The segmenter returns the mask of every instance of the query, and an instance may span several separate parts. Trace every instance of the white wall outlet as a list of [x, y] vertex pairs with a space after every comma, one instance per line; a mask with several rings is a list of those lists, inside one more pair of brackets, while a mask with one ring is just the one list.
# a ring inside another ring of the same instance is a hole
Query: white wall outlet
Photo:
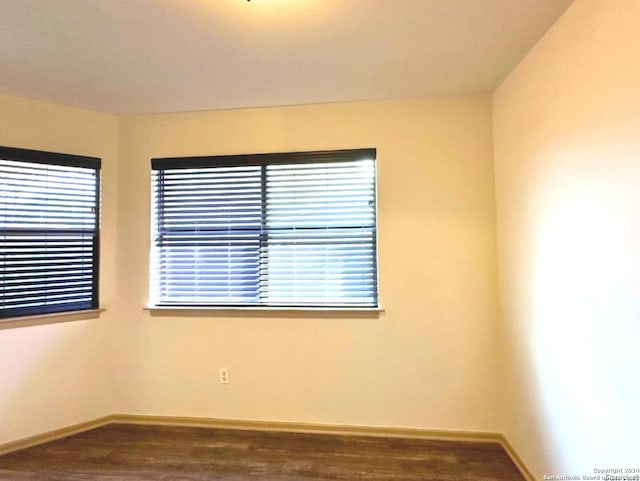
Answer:
[[227, 384], [230, 382], [229, 369], [227, 368], [220, 368], [219, 371], [219, 382], [222, 384]]

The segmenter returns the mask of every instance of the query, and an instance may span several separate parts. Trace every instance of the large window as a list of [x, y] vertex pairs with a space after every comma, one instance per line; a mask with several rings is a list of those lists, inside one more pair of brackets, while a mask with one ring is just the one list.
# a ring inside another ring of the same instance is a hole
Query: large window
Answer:
[[23, 316], [98, 308], [99, 208], [99, 179], [100, 159], [78, 156], [4, 147], [0, 147], [0, 318]]
[[151, 306], [193, 306], [334, 307], [365, 308], [378, 306], [377, 283], [375, 148], [341, 151], [152, 159], [152, 212]]

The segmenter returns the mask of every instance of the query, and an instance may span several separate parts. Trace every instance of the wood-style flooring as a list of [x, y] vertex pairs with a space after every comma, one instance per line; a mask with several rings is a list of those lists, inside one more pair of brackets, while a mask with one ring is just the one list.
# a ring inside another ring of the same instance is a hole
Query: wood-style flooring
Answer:
[[112, 424], [52, 442], [0, 456], [0, 480], [87, 481], [206, 481], [289, 481], [354, 480], [497, 481], [525, 481], [499, 444], [329, 435], [212, 429], [202, 428]]

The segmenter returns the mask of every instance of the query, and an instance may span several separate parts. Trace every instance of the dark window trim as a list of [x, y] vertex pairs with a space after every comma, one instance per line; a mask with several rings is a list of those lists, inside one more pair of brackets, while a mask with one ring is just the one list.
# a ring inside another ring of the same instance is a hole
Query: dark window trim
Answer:
[[360, 149], [350, 149], [326, 151], [316, 151], [273, 153], [243, 154], [233, 155], [221, 155], [182, 157], [156, 158], [151, 159], [152, 170], [183, 168], [187, 169], [213, 167], [225, 167], [266, 165], [280, 162], [285, 163], [311, 163], [364, 160], [376, 157], [376, 148], [362, 148]]
[[[262, 191], [265, 192], [265, 166], [280, 163], [316, 163], [377, 159], [377, 148], [357, 148], [340, 150], [245, 154], [155, 158], [151, 158], [151, 169], [159, 174], [158, 183], [163, 183], [164, 169], [194, 169], [224, 167], [261, 166], [261, 177]], [[159, 302], [149, 308], [188, 309], [219, 309], [286, 310], [334, 311], [380, 311], [379, 289], [377, 209], [377, 172], [376, 174], [373, 193], [376, 216], [373, 243], [373, 251], [375, 258], [375, 273], [376, 283], [375, 304], [369, 305], [346, 305], [342, 304], [330, 305], [307, 306], [298, 304], [248, 304], [244, 303], [216, 304], [203, 304], [191, 303], [179, 304]], [[158, 198], [156, 216], [161, 215], [162, 204]], [[263, 194], [263, 204], [262, 215], [265, 216], [264, 199]], [[261, 245], [263, 240], [261, 236]]]
[[[92, 293], [92, 301], [89, 307], [85, 303], [69, 304], [62, 306], [51, 305], [44, 308], [40, 307], [11, 309], [0, 309], [0, 322], [26, 316], [54, 315], [99, 309], [100, 238], [100, 212], [101, 172], [101, 159], [96, 157], [12, 147], [0, 146], [0, 159], [4, 160], [52, 165], [70, 167], [86, 168], [95, 170], [96, 179], [95, 194], [95, 228], [90, 231], [94, 233], [92, 256], [93, 260]], [[17, 229], [0, 229], [0, 233], [14, 231]], [[44, 229], [53, 232], [64, 232], [64, 230]], [[24, 232], [23, 228], [17, 230]]]
[[73, 154], [60, 153], [19, 148], [12, 147], [0, 146], [0, 158], [6, 160], [21, 161], [46, 164], [50, 164], [64, 166], [77, 167], [94, 168], [99, 171], [101, 167], [101, 159], [99, 158], [84, 156]]

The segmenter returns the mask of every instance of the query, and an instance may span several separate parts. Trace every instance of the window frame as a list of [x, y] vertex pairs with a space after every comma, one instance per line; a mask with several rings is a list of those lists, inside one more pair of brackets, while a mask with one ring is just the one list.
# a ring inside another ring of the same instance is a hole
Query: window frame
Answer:
[[[335, 311], [384, 312], [380, 305], [378, 247], [377, 171], [377, 149], [371, 148], [337, 150], [247, 154], [151, 158], [152, 172], [167, 169], [187, 169], [261, 166], [262, 194], [263, 204], [261, 212], [263, 220], [267, 215], [265, 200], [267, 196], [264, 171], [267, 165], [288, 164], [302, 164], [306, 163], [317, 164], [344, 161], [373, 160], [372, 192], [373, 196], [373, 218], [371, 250], [373, 270], [373, 302], [369, 304], [338, 304], [334, 305], [322, 303], [316, 305], [302, 304], [236, 303], [187, 303], [183, 304], [150, 300], [145, 309], [152, 311], [198, 310], [207, 311], [226, 311], [231, 310], [244, 311], [276, 312], [291, 311], [324, 312]], [[163, 206], [156, 206], [157, 200], [152, 191], [151, 200], [152, 205], [151, 222], [152, 226], [157, 223], [155, 209], [161, 210]], [[150, 261], [150, 298], [153, 290], [153, 270], [157, 268], [152, 257]], [[156, 233], [152, 227], [150, 239], [152, 251], [154, 248]]]
[[[100, 236], [101, 176], [101, 159], [96, 157], [4, 146], [0, 146], [0, 160], [66, 167], [74, 167], [91, 169], [95, 172], [94, 215], [94, 228], [89, 231], [92, 237], [91, 246], [91, 300], [89, 304], [78, 307], [69, 308], [65, 306], [56, 308], [55, 304], [46, 304], [41, 307], [35, 307], [11, 309], [3, 309], [0, 305], [0, 322], [9, 322], [23, 318], [40, 317], [53, 317], [76, 314], [87, 311], [99, 309], [100, 303]], [[43, 228], [39, 232], [59, 233], [65, 231], [79, 231], [80, 229], [69, 228], [65, 229]], [[0, 227], [0, 237], [6, 232], [29, 232], [28, 228], [9, 229]]]

